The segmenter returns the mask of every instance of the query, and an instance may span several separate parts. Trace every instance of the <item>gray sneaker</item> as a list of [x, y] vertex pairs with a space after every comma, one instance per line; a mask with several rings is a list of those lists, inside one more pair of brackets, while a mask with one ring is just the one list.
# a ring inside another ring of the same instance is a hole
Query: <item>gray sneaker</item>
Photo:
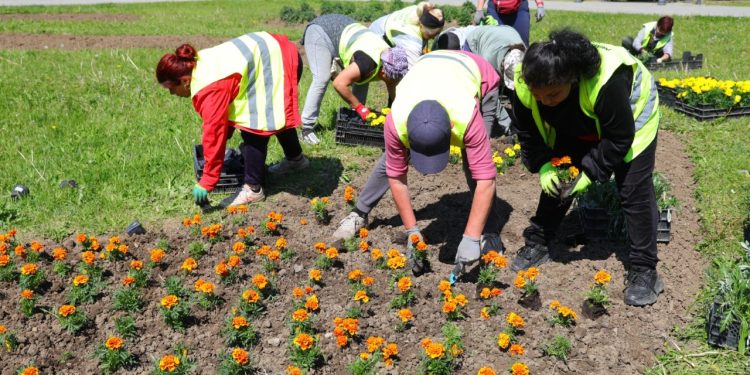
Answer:
[[485, 254], [491, 250], [494, 250], [500, 254], [504, 254], [505, 249], [503, 245], [499, 234], [495, 233], [487, 233], [480, 236], [480, 242], [481, 254]]
[[227, 206], [233, 206], [258, 202], [265, 200], [265, 196], [262, 186], [258, 192], [253, 192], [249, 185], [245, 184], [243, 187], [234, 198]]
[[305, 129], [303, 129], [300, 137], [303, 142], [310, 145], [317, 145], [321, 143], [320, 139], [318, 138], [316, 134], [313, 130]]
[[338, 240], [351, 238], [358, 234], [359, 229], [360, 229], [367, 225], [367, 219], [360, 216], [355, 212], [352, 212], [339, 222], [339, 225], [333, 235], [333, 239]]
[[295, 171], [305, 169], [310, 166], [310, 161], [303, 155], [301, 159], [294, 161], [289, 160], [285, 158], [278, 163], [273, 165], [268, 168], [268, 172], [272, 174], [286, 174]]

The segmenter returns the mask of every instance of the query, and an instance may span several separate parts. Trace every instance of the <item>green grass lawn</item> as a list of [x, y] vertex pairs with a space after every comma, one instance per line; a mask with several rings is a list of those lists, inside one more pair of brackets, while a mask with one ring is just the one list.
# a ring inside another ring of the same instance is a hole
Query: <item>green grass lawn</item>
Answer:
[[[119, 232], [134, 218], [153, 224], [194, 211], [189, 189], [194, 182], [191, 147], [200, 141], [200, 122], [188, 100], [172, 97], [154, 81], [154, 67], [161, 55], [169, 50], [135, 49], [0, 51], [0, 81], [2, 85], [0, 129], [2, 169], [0, 176], [0, 229], [15, 227], [25, 236], [61, 238], [77, 231], [94, 233]], [[53, 7], [0, 7], [0, 13], [115, 13], [142, 16], [134, 21], [67, 21], [2, 19], [0, 32], [85, 34], [90, 35], [183, 35], [188, 42], [191, 34], [230, 38], [251, 31], [263, 30], [287, 33], [294, 40], [300, 38], [304, 25], [285, 25], [277, 20], [282, 5], [298, 5], [297, 1], [250, 0], [176, 3]], [[732, 255], [748, 210], [750, 155], [748, 118], [700, 123], [664, 107], [663, 128], [685, 133], [690, 154], [695, 164], [696, 195], [704, 239], [697, 249], [709, 258]], [[750, 32], [750, 21], [735, 18], [679, 17], [675, 22], [677, 57], [685, 50], [705, 55], [705, 68], [691, 72], [655, 72], [656, 77], [679, 77], [687, 74], [739, 80], [750, 79], [749, 51], [743, 40]], [[650, 373], [744, 373], [750, 370], [750, 362], [733, 352], [711, 349], [704, 344], [703, 311], [714, 281], [709, 281], [706, 291], [697, 298], [695, 324], [676, 329], [674, 343], [665, 343], [666, 350]], [[593, 40], [617, 45], [623, 36], [636, 34], [641, 24], [654, 18], [649, 16], [556, 12], [532, 26], [532, 41], [543, 39], [551, 29], [566, 26], [585, 32]], [[343, 102], [329, 89], [322, 108], [323, 145], [305, 150], [317, 160], [313, 167], [322, 170], [330, 166], [323, 161], [340, 159], [342, 175], [364, 174], [370, 169], [361, 160], [374, 160], [379, 151], [366, 148], [338, 147], [333, 143], [333, 111]], [[15, 183], [23, 183], [31, 188], [31, 197], [17, 202], [9, 201], [9, 191]], [[81, 186], [76, 190], [58, 188], [60, 180], [75, 179]], [[375, 102], [382, 105], [385, 96], [379, 84], [370, 89]], [[318, 188], [300, 189], [305, 195], [312, 196], [328, 193]], [[302, 103], [311, 76], [306, 71], [301, 87]], [[277, 161], [281, 154], [274, 145], [268, 161]], [[305, 181], [290, 179], [288, 184], [305, 187]], [[316, 9], [320, 2], [310, 1]]]

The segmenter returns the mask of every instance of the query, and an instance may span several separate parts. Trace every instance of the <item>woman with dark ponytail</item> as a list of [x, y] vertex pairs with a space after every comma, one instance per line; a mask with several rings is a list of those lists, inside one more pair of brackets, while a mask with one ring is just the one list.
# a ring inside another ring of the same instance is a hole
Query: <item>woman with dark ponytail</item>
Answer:
[[[657, 93], [654, 79], [642, 63], [621, 47], [590, 42], [585, 36], [569, 30], [553, 31], [548, 41], [532, 44], [526, 53], [520, 67], [516, 67], [513, 115], [522, 149], [522, 160], [529, 170], [540, 175], [541, 194], [536, 212], [523, 234], [525, 243], [512, 261], [511, 268], [516, 271], [539, 265], [550, 258], [548, 243], [554, 236], [574, 197], [585, 191], [593, 181], [605, 183], [614, 175], [628, 231], [630, 267], [624, 296], [625, 304], [640, 306], [654, 304], [664, 285], [656, 271], [657, 262], [656, 231], [658, 215], [652, 177], [654, 166], [659, 114]], [[569, 187], [562, 187], [551, 159], [569, 156], [573, 164], [580, 172]]]
[[207, 193], [218, 184], [223, 164], [226, 144], [235, 128], [239, 130], [243, 140], [241, 147], [244, 163], [244, 186], [228, 205], [238, 205], [264, 200], [265, 159], [270, 136], [276, 136], [286, 156], [281, 162], [269, 168], [269, 172], [281, 174], [305, 168], [309, 165], [309, 160], [303, 155], [295, 130], [301, 123], [298, 106], [298, 84], [302, 69], [302, 63], [295, 45], [282, 35], [258, 32], [247, 34], [214, 47], [198, 51], [189, 44], [183, 44], [173, 53], [165, 54], [158, 63], [156, 73], [158, 82], [176, 96], [191, 98], [194, 108], [202, 118], [203, 124], [202, 144], [205, 163], [200, 181], [194, 185], [192, 191], [196, 204], [203, 206], [208, 203]]

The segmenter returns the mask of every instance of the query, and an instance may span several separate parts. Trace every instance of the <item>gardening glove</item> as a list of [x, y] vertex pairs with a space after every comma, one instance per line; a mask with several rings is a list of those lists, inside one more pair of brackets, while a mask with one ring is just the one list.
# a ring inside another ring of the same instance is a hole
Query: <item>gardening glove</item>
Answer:
[[418, 241], [424, 241], [424, 239], [417, 225], [411, 228], [406, 231], [406, 240], [407, 258], [413, 273], [416, 276], [420, 274], [424, 271], [425, 264], [421, 261], [417, 261], [417, 260], [414, 254], [417, 250], [416, 250], [414, 242], [412, 240], [412, 236], [417, 236]]
[[549, 195], [555, 197], [559, 196], [559, 191], [560, 187], [558, 178], [556, 168], [552, 166], [551, 162], [547, 162], [541, 167], [540, 172], [540, 184], [544, 192]]
[[657, 58], [656, 61], [656, 63], [662, 63], [664, 60], [661, 58]]
[[193, 188], [193, 192], [192, 190], [193, 195], [196, 205], [201, 206], [208, 204], [208, 191], [204, 188], [198, 183], [196, 183]]
[[458, 247], [455, 259], [455, 266], [450, 276], [449, 280], [453, 285], [461, 274], [465, 273], [465, 267], [479, 259], [481, 250], [480, 243], [480, 238], [473, 238], [464, 234]]
[[567, 188], [560, 192], [560, 196], [563, 201], [578, 194], [583, 192], [591, 185], [591, 181], [589, 177], [584, 172], [580, 172], [577, 178], [572, 183], [570, 188]]
[[366, 121], [371, 112], [370, 109], [365, 106], [361, 103], [354, 108], [354, 109], [363, 121]]
[[483, 9], [477, 9], [474, 14], [473, 20], [473, 24], [475, 25], [479, 25], [484, 17], [485, 17], [485, 14]]
[[538, 7], [536, 13], [536, 20], [537, 22], [541, 21], [544, 17], [545, 16], [545, 12], [544, 7]]

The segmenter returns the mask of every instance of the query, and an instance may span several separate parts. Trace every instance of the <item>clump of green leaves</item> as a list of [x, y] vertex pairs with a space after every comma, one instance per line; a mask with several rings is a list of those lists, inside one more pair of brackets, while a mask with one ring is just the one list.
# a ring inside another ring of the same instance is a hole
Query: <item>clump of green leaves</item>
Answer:
[[297, 23], [303, 23], [308, 22], [315, 18], [316, 16], [314, 9], [306, 2], [302, 2], [298, 8], [294, 8], [290, 6], [284, 6], [281, 10], [280, 15], [280, 19], [285, 22], [290, 24]]
[[205, 245], [201, 242], [197, 241], [193, 242], [191, 242], [188, 246], [188, 251], [191, 257], [197, 260], [198, 260], [203, 256], [206, 254], [206, 249]]
[[143, 303], [139, 290], [131, 286], [125, 286], [115, 292], [113, 296], [113, 306], [115, 310], [130, 312], [137, 312], [141, 310]]
[[115, 319], [115, 327], [118, 334], [125, 338], [133, 338], [137, 337], [137, 329], [135, 321], [133, 317], [129, 315], [124, 315], [126, 316], [119, 317]]
[[542, 349], [543, 355], [556, 358], [567, 364], [567, 360], [571, 350], [572, 345], [569, 339], [564, 336], [560, 335], [556, 335], [553, 339], [545, 343]]

